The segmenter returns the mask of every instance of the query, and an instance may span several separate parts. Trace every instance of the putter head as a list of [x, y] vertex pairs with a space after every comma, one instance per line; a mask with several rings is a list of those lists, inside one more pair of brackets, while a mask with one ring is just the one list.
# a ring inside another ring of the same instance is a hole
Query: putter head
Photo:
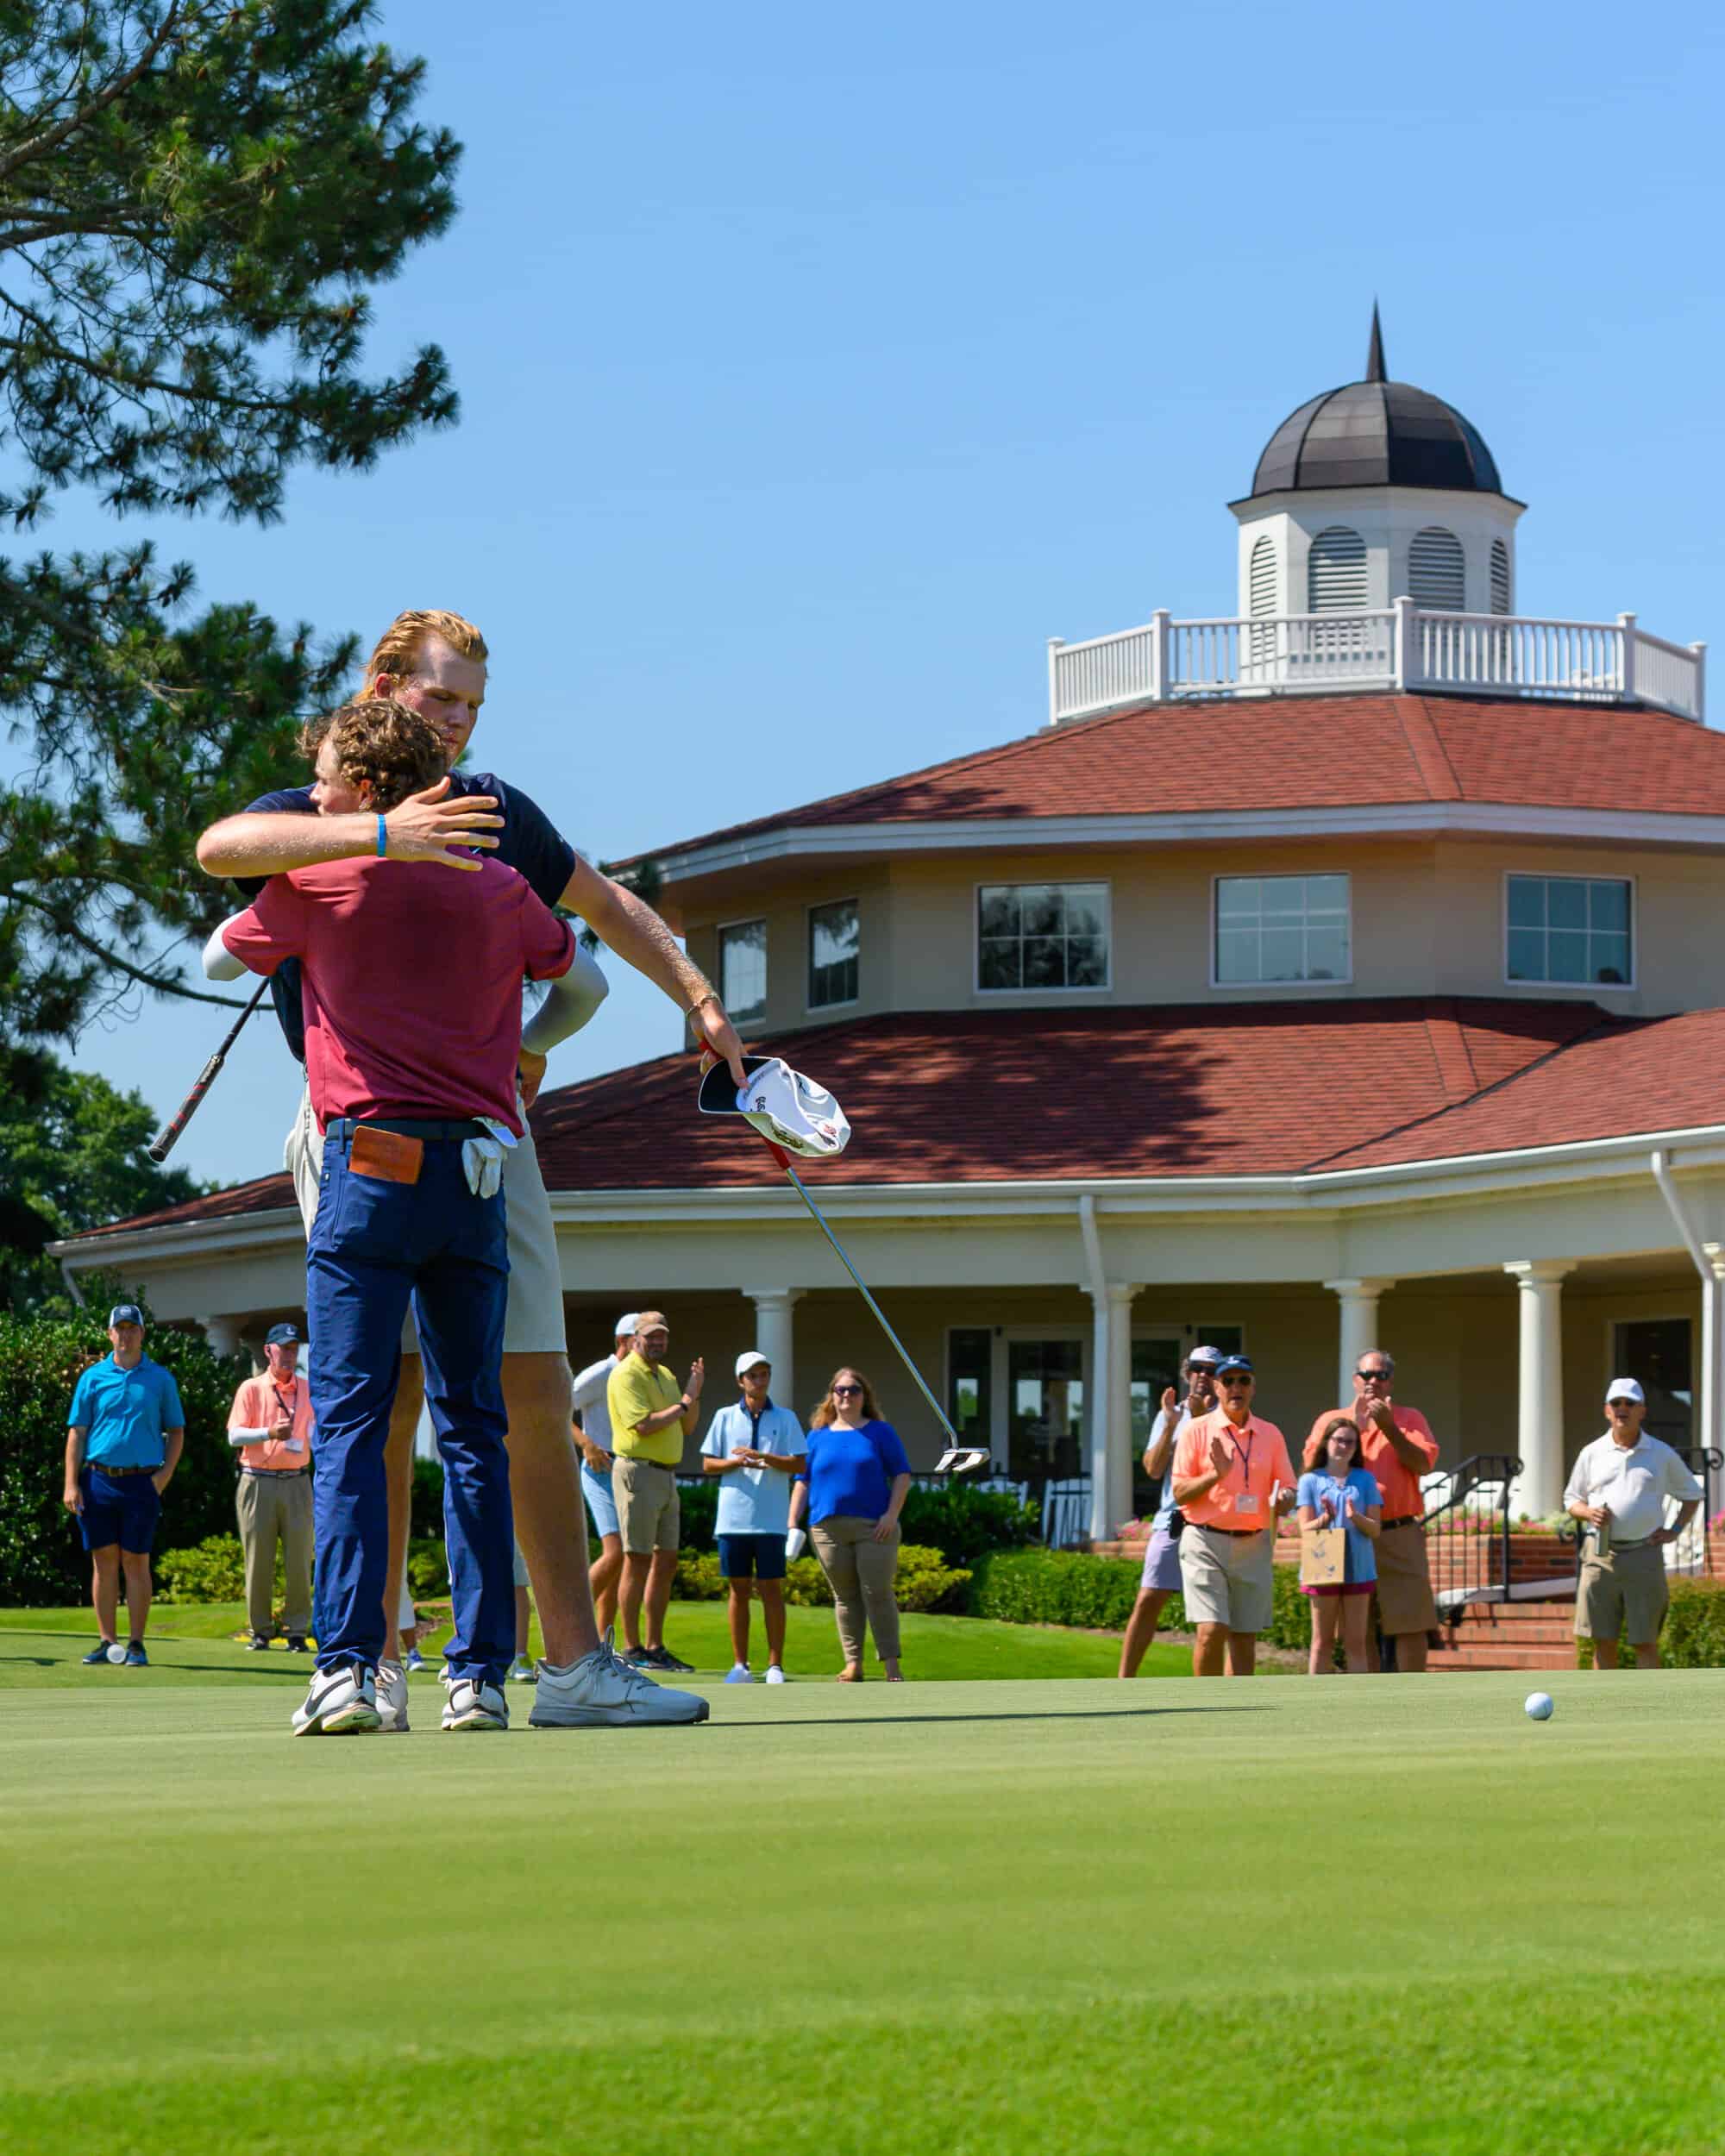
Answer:
[[938, 1460], [934, 1471], [957, 1478], [975, 1474], [990, 1464], [991, 1454], [987, 1447], [960, 1445], [949, 1446]]

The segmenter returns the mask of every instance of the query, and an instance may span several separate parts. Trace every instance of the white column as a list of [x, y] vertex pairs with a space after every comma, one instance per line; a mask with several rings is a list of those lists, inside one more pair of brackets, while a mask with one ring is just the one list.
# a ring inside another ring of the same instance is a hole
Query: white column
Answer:
[[1395, 1285], [1394, 1280], [1377, 1276], [1328, 1280], [1322, 1284], [1339, 1298], [1339, 1381], [1335, 1398], [1338, 1404], [1348, 1403], [1353, 1397], [1352, 1376], [1360, 1356], [1382, 1344], [1377, 1333], [1379, 1297]]
[[1118, 1524], [1126, 1517], [1131, 1507], [1132, 1442], [1130, 1389], [1132, 1302], [1138, 1290], [1136, 1283], [1107, 1282], [1101, 1294], [1092, 1294], [1094, 1325], [1091, 1361], [1090, 1467], [1093, 1489], [1089, 1531], [1092, 1542], [1111, 1539]]
[[236, 1356], [242, 1351], [237, 1320], [225, 1316], [206, 1316], [195, 1319], [204, 1332], [207, 1342], [215, 1353], [224, 1357]]
[[1503, 1267], [1520, 1288], [1520, 1345], [1517, 1448], [1523, 1467], [1511, 1501], [1517, 1510], [1537, 1517], [1559, 1510], [1565, 1478], [1562, 1371], [1561, 1282], [1576, 1268], [1570, 1260], [1511, 1261]]
[[1722, 1445], [1721, 1429], [1725, 1427], [1725, 1244], [1705, 1241], [1701, 1247], [1709, 1263], [1710, 1275], [1703, 1280], [1703, 1318], [1698, 1420], [1695, 1434], [1697, 1444], [1716, 1449]]
[[796, 1288], [745, 1288], [743, 1292], [752, 1300], [756, 1312], [753, 1346], [767, 1357], [772, 1367], [772, 1395], [778, 1404], [796, 1412], [793, 1307], [806, 1291]]

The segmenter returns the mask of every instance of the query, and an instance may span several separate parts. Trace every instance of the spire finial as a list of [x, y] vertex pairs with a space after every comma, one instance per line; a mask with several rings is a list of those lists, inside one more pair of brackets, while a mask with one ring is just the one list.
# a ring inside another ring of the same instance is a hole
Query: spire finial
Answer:
[[1365, 380], [1371, 383], [1382, 383], [1387, 380], [1383, 341], [1377, 302], [1374, 298], [1368, 361]]

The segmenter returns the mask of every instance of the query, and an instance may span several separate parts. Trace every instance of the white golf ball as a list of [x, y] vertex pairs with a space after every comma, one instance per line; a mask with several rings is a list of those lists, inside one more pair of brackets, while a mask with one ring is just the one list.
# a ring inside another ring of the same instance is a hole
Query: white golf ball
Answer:
[[116, 1642], [107, 1647], [106, 1658], [110, 1664], [116, 1665], [124, 1665], [127, 1655], [127, 1647], [123, 1644]]
[[1550, 1719], [1554, 1712], [1554, 1702], [1549, 1695], [1542, 1692], [1535, 1692], [1529, 1695], [1525, 1702], [1525, 1710], [1529, 1718], [1543, 1721]]

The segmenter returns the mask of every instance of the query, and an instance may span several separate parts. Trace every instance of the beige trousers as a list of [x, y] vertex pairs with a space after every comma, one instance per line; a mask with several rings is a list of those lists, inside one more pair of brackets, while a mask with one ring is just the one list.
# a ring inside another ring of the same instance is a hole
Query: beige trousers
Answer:
[[268, 1638], [273, 1633], [273, 1581], [278, 1539], [283, 1548], [285, 1585], [284, 1628], [288, 1634], [304, 1635], [310, 1631], [313, 1539], [312, 1489], [310, 1473], [279, 1476], [241, 1473], [236, 1503], [243, 1557], [248, 1624], [252, 1631]]
[[865, 1639], [865, 1618], [881, 1661], [898, 1659], [900, 1651], [899, 1615], [894, 1592], [900, 1534], [895, 1526], [889, 1540], [880, 1544], [872, 1539], [877, 1521], [856, 1516], [835, 1515], [812, 1527], [811, 1537], [816, 1554], [834, 1591], [837, 1626], [847, 1663], [862, 1665]]

